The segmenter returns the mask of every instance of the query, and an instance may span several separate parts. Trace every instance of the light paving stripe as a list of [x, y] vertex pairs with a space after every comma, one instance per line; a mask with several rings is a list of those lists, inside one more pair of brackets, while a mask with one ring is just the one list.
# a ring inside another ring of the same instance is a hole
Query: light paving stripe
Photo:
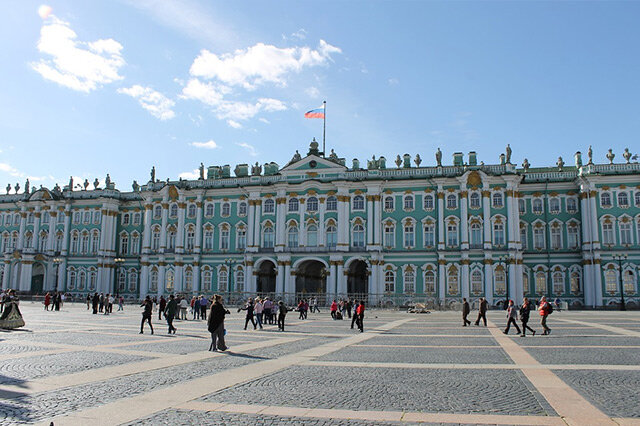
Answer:
[[[105, 419], [109, 419], [109, 424], [118, 424], [127, 423], [137, 419], [146, 417], [154, 413], [201, 397], [223, 389], [243, 383], [281, 370], [336, 351], [350, 345], [359, 343], [381, 334], [370, 331], [352, 336], [279, 358], [260, 361], [252, 364], [252, 368], [242, 367], [234, 368], [208, 376], [186, 381], [180, 384], [172, 385], [169, 391], [165, 388], [106, 404], [101, 406], [90, 408], [67, 415], [61, 415], [41, 423], [43, 426], [47, 426], [52, 422], [57, 425], [75, 425], [100, 424], [104, 423]], [[404, 324], [412, 319], [389, 322], [384, 328], [390, 329]], [[234, 349], [239, 351], [240, 347]]]
[[[182, 365], [209, 359], [213, 357], [227, 356], [223, 353], [213, 353], [209, 351], [202, 351], [183, 355], [172, 354], [167, 357], [148, 360], [120, 365], [98, 368], [86, 371], [31, 380], [27, 384], [19, 386], [0, 386], [0, 398], [10, 398], [27, 394], [27, 395], [90, 383], [126, 376], [142, 372]], [[264, 348], [264, 342], [254, 342], [234, 347], [234, 352], [241, 352]], [[301, 339], [287, 338], [275, 338], [268, 343], [274, 345], [293, 342]]]
[[373, 422], [410, 422], [487, 424], [504, 425], [524, 424], [529, 425], [566, 425], [560, 417], [535, 416], [495, 415], [471, 414], [439, 413], [415, 412], [358, 410], [338, 409], [319, 409], [294, 407], [214, 403], [191, 401], [174, 407], [177, 409], [195, 411], [218, 412], [265, 415], [284, 417], [292, 417], [315, 418], [343, 420], [357, 420]]
[[366, 362], [344, 361], [316, 361], [310, 360], [302, 365], [313, 366], [338, 367], [359, 368], [393, 368], [416, 369], [480, 369], [485, 370], [489, 369], [504, 370], [532, 369], [539, 370], [607, 370], [630, 371], [640, 371], [640, 366], [634, 365], [611, 365], [589, 364], [542, 364], [538, 363], [534, 364], [471, 364], [449, 363], [411, 363], [389, 362]]
[[610, 331], [617, 334], [627, 336], [636, 337], [640, 337], [640, 331], [634, 331], [624, 328], [607, 325], [601, 324], [582, 321], [566, 319], [555, 319], [559, 321], [573, 323], [600, 329]]
[[611, 425], [616, 424], [611, 419], [581, 396], [578, 392], [569, 386], [557, 376], [548, 368], [527, 368], [531, 365], [541, 365], [538, 361], [512, 339], [503, 334], [501, 329], [497, 328], [493, 322], [489, 321], [490, 331], [498, 343], [511, 358], [517, 366], [521, 367], [522, 371], [532, 384], [554, 409], [569, 425]]

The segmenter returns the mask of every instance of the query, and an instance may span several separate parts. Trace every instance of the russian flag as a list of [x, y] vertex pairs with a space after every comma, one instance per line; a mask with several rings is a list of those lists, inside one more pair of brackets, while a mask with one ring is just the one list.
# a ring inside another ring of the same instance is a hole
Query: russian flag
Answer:
[[304, 116], [306, 118], [317, 118], [324, 119], [325, 117], [325, 106], [324, 103], [321, 107], [307, 111]]

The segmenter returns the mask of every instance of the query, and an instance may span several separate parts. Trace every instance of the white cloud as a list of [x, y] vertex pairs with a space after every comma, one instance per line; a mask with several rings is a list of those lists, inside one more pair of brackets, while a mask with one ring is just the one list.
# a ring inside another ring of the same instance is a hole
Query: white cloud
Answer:
[[222, 102], [225, 94], [229, 93], [230, 91], [227, 87], [210, 83], [205, 83], [197, 79], [190, 79], [185, 87], [183, 88], [181, 98], [186, 99], [193, 99], [198, 100], [207, 105], [212, 106], [216, 106]]
[[213, 109], [217, 117], [222, 120], [228, 120], [239, 121], [251, 119], [257, 114], [262, 111], [270, 112], [286, 110], [287, 108], [285, 104], [280, 100], [269, 98], [261, 98], [255, 103], [236, 101], [222, 101]]
[[395, 78], [392, 78], [388, 79], [388, 84], [392, 86], [398, 85], [399, 84], [399, 80]]
[[305, 93], [311, 98], [318, 98], [320, 94], [320, 91], [315, 87], [310, 87], [306, 89], [305, 88]]
[[25, 174], [7, 163], [0, 163], [0, 172], [3, 172], [9, 174], [10, 176], [17, 177], [23, 177], [26, 175]]
[[270, 124], [270, 121], [265, 118], [261, 118], [263, 117], [259, 118], [259, 121], [266, 124]]
[[71, 89], [88, 93], [107, 84], [124, 79], [118, 72], [125, 62], [121, 54], [123, 46], [113, 39], [102, 39], [92, 42], [77, 41], [77, 34], [70, 28], [69, 23], [60, 20], [51, 14], [47, 23], [43, 25], [37, 47], [41, 53], [51, 57], [50, 59], [41, 59], [37, 62], [31, 63], [31, 67], [44, 78], [55, 82]]
[[190, 180], [195, 180], [199, 179], [200, 176], [198, 168], [194, 170], [189, 172], [183, 172], [179, 174], [179, 178]]
[[210, 140], [206, 142], [190, 142], [192, 143], [188, 144], [197, 148], [212, 149], [220, 148], [219, 147], [215, 141], [211, 140]]
[[248, 90], [253, 90], [258, 86], [268, 82], [274, 83], [282, 86], [286, 86], [286, 78], [288, 73], [301, 71], [304, 67], [311, 67], [326, 64], [334, 53], [341, 53], [341, 49], [320, 40], [318, 48], [314, 50], [309, 47], [302, 47], [280, 48], [262, 43], [257, 44], [244, 50], [237, 50], [233, 53], [217, 55], [204, 48], [195, 59], [190, 69], [190, 74], [195, 77], [216, 80], [231, 86], [240, 86]]
[[291, 37], [294, 38], [301, 40], [307, 39], [306, 38], [307, 32], [304, 28], [300, 28], [299, 30], [291, 34]]
[[227, 120], [227, 124], [231, 127], [237, 129], [239, 129], [243, 127], [242, 124], [239, 123], [233, 120]]
[[46, 19], [50, 16], [52, 12], [52, 8], [50, 6], [46, 5], [42, 4], [44, 5], [39, 6], [38, 11], [39, 16], [44, 20]]
[[175, 113], [172, 109], [175, 105], [174, 101], [166, 97], [162, 94], [148, 87], [144, 87], [139, 85], [135, 85], [129, 88], [122, 88], [117, 90], [118, 93], [125, 94], [130, 96], [137, 100], [142, 107], [155, 117], [161, 120], [167, 120], [175, 117]]
[[258, 156], [258, 152], [256, 150], [253, 146], [249, 144], [244, 142], [240, 142], [235, 144], [247, 150], [249, 155], [254, 157]]

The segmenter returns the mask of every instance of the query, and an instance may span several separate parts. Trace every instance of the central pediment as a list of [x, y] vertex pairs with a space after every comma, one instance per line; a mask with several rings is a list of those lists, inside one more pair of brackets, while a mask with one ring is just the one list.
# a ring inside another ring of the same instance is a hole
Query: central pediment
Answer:
[[280, 170], [280, 173], [295, 172], [299, 172], [320, 171], [324, 172], [333, 170], [337, 172], [346, 171], [346, 167], [328, 159], [312, 154], [298, 160], [293, 160]]

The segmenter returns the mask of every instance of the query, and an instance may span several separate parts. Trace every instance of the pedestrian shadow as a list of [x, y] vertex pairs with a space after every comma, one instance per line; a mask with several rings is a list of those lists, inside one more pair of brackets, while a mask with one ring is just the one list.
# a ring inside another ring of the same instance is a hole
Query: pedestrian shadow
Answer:
[[252, 359], [257, 359], [266, 360], [271, 358], [260, 356], [250, 355], [248, 354], [238, 353], [227, 350], [227, 351], [222, 352], [230, 356], [241, 358]]
[[[8, 420], [12, 423], [32, 423], [33, 421], [34, 412], [31, 408], [30, 396], [25, 393], [18, 391], [1, 390], [0, 393], [0, 413], [4, 414], [6, 420]], [[0, 375], [0, 384], [15, 386], [23, 388], [28, 388], [25, 380]]]

